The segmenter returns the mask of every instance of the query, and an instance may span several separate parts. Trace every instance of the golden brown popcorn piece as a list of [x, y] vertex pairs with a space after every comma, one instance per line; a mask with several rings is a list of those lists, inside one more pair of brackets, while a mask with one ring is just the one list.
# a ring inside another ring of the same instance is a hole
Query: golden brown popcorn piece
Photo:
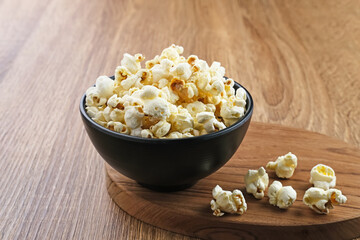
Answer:
[[144, 129], [148, 129], [152, 126], [156, 124], [160, 121], [160, 119], [152, 117], [152, 116], [145, 115], [142, 121], [142, 128]]
[[188, 90], [185, 86], [185, 81], [177, 78], [173, 78], [171, 81], [170, 86], [171, 90], [178, 94], [179, 98], [183, 100], [187, 100], [188, 98]]
[[192, 66], [196, 65], [195, 64], [195, 61], [198, 60], [198, 57], [194, 55], [190, 55], [187, 60], [187, 63], [191, 65]]

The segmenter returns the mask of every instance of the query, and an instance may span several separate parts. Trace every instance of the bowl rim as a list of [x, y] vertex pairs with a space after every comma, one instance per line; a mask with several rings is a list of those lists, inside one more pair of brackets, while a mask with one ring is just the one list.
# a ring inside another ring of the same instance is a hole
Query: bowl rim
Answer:
[[157, 143], [166, 142], [175, 142], [179, 141], [180, 142], [192, 140], [206, 140], [215, 138], [226, 134], [233, 131], [238, 128], [245, 124], [251, 117], [253, 112], [254, 103], [251, 95], [248, 90], [239, 83], [234, 80], [234, 83], [238, 88], [241, 87], [245, 90], [247, 98], [247, 103], [248, 107], [245, 112], [244, 116], [235, 123], [230, 126], [223, 129], [219, 131], [198, 136], [183, 138], [146, 138], [119, 133], [102, 126], [90, 118], [86, 112], [85, 105], [86, 93], [83, 94], [80, 101], [80, 112], [83, 118], [84, 119], [91, 124], [92, 127], [98, 130], [103, 133], [119, 139], [146, 143], [150, 143], [159, 142]]

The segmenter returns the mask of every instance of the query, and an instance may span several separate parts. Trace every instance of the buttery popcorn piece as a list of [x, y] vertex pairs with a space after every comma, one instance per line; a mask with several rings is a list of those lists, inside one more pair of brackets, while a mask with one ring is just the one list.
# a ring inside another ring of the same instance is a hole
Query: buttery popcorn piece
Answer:
[[268, 175], [263, 167], [261, 167], [257, 170], [248, 170], [248, 172], [245, 177], [246, 191], [249, 193], [253, 194], [255, 198], [260, 199], [264, 198], [264, 192], [266, 188], [267, 188], [269, 183], [269, 179]]
[[276, 161], [274, 162], [271, 161], [267, 163], [266, 168], [271, 170], [275, 170], [276, 175], [280, 178], [290, 178], [293, 174], [297, 165], [297, 159], [296, 155], [295, 155], [290, 152], [286, 154], [286, 155], [278, 157]]
[[302, 201], [313, 210], [316, 212], [320, 214], [327, 214], [329, 213], [329, 209], [333, 209], [333, 205], [337, 205], [344, 204], [347, 200], [346, 196], [342, 195], [342, 191], [335, 189], [331, 189], [325, 190], [321, 188], [314, 187], [311, 187], [306, 191]]
[[224, 191], [218, 184], [212, 191], [212, 195], [215, 200], [211, 200], [210, 204], [213, 211], [213, 215], [219, 217], [224, 215], [224, 212], [228, 213], [232, 213], [241, 215], [246, 212], [247, 208], [247, 205], [244, 197], [241, 191], [237, 189], [236, 189], [232, 192], [228, 191]]
[[310, 183], [311, 183], [316, 187], [321, 188], [325, 190], [335, 187], [336, 183], [336, 179], [335, 172], [331, 167], [321, 164], [318, 164], [312, 168], [310, 175]]
[[296, 200], [297, 194], [295, 190], [290, 186], [282, 186], [281, 182], [277, 181], [274, 181], [269, 187], [268, 191], [269, 203], [282, 209], [286, 209], [290, 207], [294, 202]]
[[89, 116], [97, 123], [111, 130], [122, 133], [147, 138], [178, 138], [198, 136], [221, 130], [235, 123], [245, 114], [246, 104], [246, 91], [241, 87], [235, 91], [233, 79], [224, 78], [225, 68], [218, 62], [213, 62], [210, 67], [206, 62], [193, 55], [186, 58], [181, 55], [184, 49], [174, 44], [164, 49], [161, 53], [145, 63], [145, 68], [141, 68], [141, 62], [145, 59], [143, 55], [139, 54], [132, 55], [127, 53], [123, 55], [120, 66], [115, 68], [115, 81], [106, 76], [101, 76], [97, 78], [95, 86], [89, 88], [86, 92], [86, 110]]

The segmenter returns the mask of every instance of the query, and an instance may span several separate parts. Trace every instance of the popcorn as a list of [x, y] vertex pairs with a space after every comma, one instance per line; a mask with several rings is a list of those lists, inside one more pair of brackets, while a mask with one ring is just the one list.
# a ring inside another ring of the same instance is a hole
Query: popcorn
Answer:
[[221, 122], [220, 122], [217, 120], [212, 112], [201, 112], [196, 115], [197, 122], [203, 125], [203, 129], [205, 129], [207, 133], [209, 133], [214, 132], [217, 128], [217, 130], [221, 130], [227, 127]]
[[144, 107], [143, 110], [145, 114], [158, 118], [162, 119], [167, 118], [170, 114], [170, 112], [167, 101], [162, 98], [155, 98], [155, 99], [147, 101], [144, 103]]
[[162, 59], [164, 60], [161, 60], [160, 64], [154, 65], [155, 66], [151, 68], [151, 70], [153, 78], [153, 82], [158, 82], [162, 79], [166, 79], [170, 77], [170, 69], [173, 65], [174, 63], [170, 60], [166, 59]]
[[137, 54], [134, 56], [133, 56], [129, 54], [125, 53], [122, 60], [121, 61], [121, 65], [123, 66], [129, 71], [133, 74], [137, 73], [141, 68], [140, 62], [144, 60], [145, 59], [141, 54]]
[[186, 107], [186, 108], [191, 115], [192, 116], [196, 116], [197, 113], [200, 113], [205, 111], [206, 109], [206, 105], [201, 102], [197, 101], [193, 101], [195, 102], [189, 103]]
[[101, 97], [97, 88], [95, 87], [90, 87], [86, 92], [86, 105], [89, 106], [101, 106], [105, 104], [106, 103], [106, 99], [105, 97]]
[[248, 172], [245, 177], [246, 191], [249, 193], [253, 194], [255, 198], [260, 199], [264, 198], [264, 192], [267, 187], [269, 183], [269, 179], [268, 175], [263, 167], [261, 167], [257, 170], [248, 170]]
[[310, 175], [310, 182], [315, 186], [313, 187], [321, 188], [325, 190], [327, 190], [330, 188], [335, 187], [336, 183], [336, 178], [334, 170], [330, 167], [322, 164], [318, 164], [312, 168]]
[[218, 216], [216, 217], [222, 216], [225, 214], [222, 212], [233, 213], [241, 215], [246, 212], [247, 209], [247, 205], [244, 197], [241, 191], [237, 189], [236, 189], [232, 192], [228, 191], [224, 191], [218, 184], [212, 191], [212, 195], [215, 200], [211, 200], [210, 204], [213, 211], [213, 215]]
[[122, 122], [117, 122], [111, 121], [107, 123], [107, 128], [108, 128], [117, 132], [127, 134], [130, 132], [127, 126], [121, 123]]
[[153, 138], [154, 137], [153, 133], [149, 130], [148, 129], [144, 129], [142, 130], [141, 131], [141, 137], [146, 138]]
[[196, 55], [191, 55], [187, 58], [181, 56], [184, 49], [174, 44], [164, 49], [161, 53], [145, 63], [145, 68], [140, 67], [145, 58], [140, 54], [133, 55], [125, 53], [121, 61], [121, 66], [115, 67], [115, 81], [105, 76], [100, 76], [96, 81], [96, 85], [88, 89], [86, 93], [86, 110], [89, 116], [97, 123], [111, 130], [135, 136], [147, 138], [180, 138], [197, 136], [221, 130], [236, 122], [244, 115], [246, 106], [246, 91], [240, 88], [235, 92], [233, 79], [224, 78], [225, 70], [219, 62], [213, 62], [210, 67], [206, 61], [199, 59]]
[[163, 121], [160, 121], [156, 124], [155, 125], [150, 127], [150, 129], [155, 136], [158, 137], [162, 137], [166, 135], [169, 131], [171, 127], [171, 124], [165, 121], [166, 120], [161, 120]]
[[313, 210], [316, 212], [320, 214], [327, 214], [329, 213], [329, 209], [333, 209], [333, 205], [337, 205], [344, 204], [347, 200], [346, 196], [342, 195], [342, 191], [335, 189], [331, 189], [325, 190], [321, 188], [314, 187], [311, 187], [306, 191], [302, 201]]
[[215, 96], [217, 96], [225, 90], [224, 83], [220, 80], [215, 80], [211, 85], [210, 93], [214, 95]]
[[87, 115], [88, 113], [89, 117], [94, 118], [99, 111], [100, 110], [96, 107], [86, 107]]
[[269, 201], [271, 205], [277, 206], [282, 209], [286, 209], [290, 207], [294, 202], [296, 200], [297, 194], [295, 190], [290, 186], [287, 186], [283, 187], [280, 181], [275, 181], [269, 186], [268, 193]]
[[270, 161], [266, 166], [266, 168], [271, 170], [275, 170], [276, 174], [279, 178], [290, 178], [293, 174], [297, 165], [297, 159], [296, 155], [295, 155], [290, 152], [286, 154], [286, 155], [278, 157], [276, 161], [274, 162]]
[[108, 98], [113, 95], [114, 87], [114, 81], [108, 77], [106, 76], [101, 76], [97, 78], [96, 83], [96, 88], [98, 93], [101, 98]]
[[141, 113], [138, 108], [134, 106], [129, 106], [131, 107], [127, 107], [125, 110], [124, 120], [127, 126], [131, 129], [135, 129], [140, 127], [142, 122], [142, 118], [144, 117], [144, 113]]
[[182, 54], [184, 50], [183, 47], [179, 46], [177, 46], [174, 44], [171, 45], [171, 46], [163, 50], [160, 57], [162, 59], [168, 59], [174, 61], [178, 61], [180, 57], [180, 54]]
[[111, 111], [110, 116], [111, 121], [124, 122], [125, 122], [125, 112], [126, 111], [122, 110], [116, 108]]
[[194, 125], [194, 120], [190, 114], [187, 110], [181, 107], [178, 107], [178, 111], [173, 118], [172, 123], [173, 127], [178, 131], [184, 133], [185, 130], [188, 129], [193, 129]]
[[190, 77], [192, 73], [190, 66], [188, 63], [181, 63], [176, 66], [170, 69], [170, 73], [175, 76], [177, 76], [181, 79], [184, 80], [188, 80]]

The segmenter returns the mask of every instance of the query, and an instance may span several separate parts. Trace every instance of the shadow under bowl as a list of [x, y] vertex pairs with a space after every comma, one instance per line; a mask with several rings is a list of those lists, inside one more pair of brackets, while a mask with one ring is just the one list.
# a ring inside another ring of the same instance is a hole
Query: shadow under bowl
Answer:
[[[244, 87], [247, 97], [245, 115], [234, 124], [220, 131], [200, 136], [177, 139], [154, 139], [137, 137], [123, 134], [110, 130], [100, 125], [91, 119], [87, 114], [85, 108], [85, 102], [86, 94], [82, 96], [80, 104], [80, 112], [87, 133], [97, 151], [107, 163], [117, 171], [144, 186], [153, 190], [160, 191], [175, 191], [184, 189], [191, 186], [201, 179], [213, 173], [223, 166], [231, 158], [238, 148], [242, 141], [247, 131], [253, 112], [253, 101], [249, 92]], [[235, 82], [234, 86], [235, 90], [242, 85]]]

